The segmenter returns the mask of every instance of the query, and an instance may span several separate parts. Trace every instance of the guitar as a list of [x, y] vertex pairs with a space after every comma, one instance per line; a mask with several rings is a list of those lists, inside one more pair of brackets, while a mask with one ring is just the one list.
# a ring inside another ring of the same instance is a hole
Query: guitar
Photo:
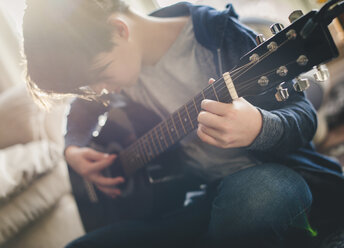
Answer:
[[[338, 56], [338, 51], [327, 26], [337, 14], [343, 12], [343, 3], [330, 9], [326, 5], [319, 11], [312, 11], [298, 18], [289, 26], [277, 32], [274, 36], [260, 44], [241, 58], [234, 70], [224, 73], [222, 77], [204, 89], [166, 119], [162, 121], [153, 113], [131, 102], [122, 105], [120, 112], [126, 118], [116, 118], [122, 120], [129, 120], [125, 124], [110, 122], [109, 126], [104, 126], [103, 129], [116, 130], [116, 134], [112, 131], [94, 138], [92, 145], [95, 149], [99, 145], [103, 147], [109, 145], [113, 140], [117, 140], [114, 151], [118, 153], [118, 157], [115, 162], [106, 173], [110, 176], [123, 176], [131, 179], [134, 185], [130, 186], [130, 182], [126, 187], [129, 196], [113, 200], [106, 197], [88, 182], [84, 180], [71, 170], [70, 171], [72, 186], [86, 231], [88, 231], [116, 220], [131, 218], [145, 218], [156, 211], [155, 204], [159, 197], [155, 196], [161, 186], [154, 188], [154, 182], [158, 181], [164, 183], [169, 188], [168, 180], [170, 176], [165, 171], [156, 173], [164, 175], [159, 179], [152, 175], [156, 164], [168, 164], [174, 153], [169, 151], [182, 139], [197, 127], [197, 117], [201, 109], [201, 103], [203, 99], [208, 99], [228, 103], [239, 97], [245, 97], [264, 93], [273, 88], [277, 89], [276, 100], [287, 100], [288, 94], [283, 85], [294, 83], [294, 89], [298, 91], [303, 90], [307, 87], [307, 83], [298, 77], [293, 83], [291, 80], [319, 65], [328, 61]], [[181, 202], [182, 198], [177, 200], [172, 197], [170, 201], [161, 200], [161, 209], [172, 204], [171, 202]], [[184, 185], [185, 181], [176, 179], [179, 184], [181, 192], [194, 186]], [[138, 207], [137, 202], [144, 206]], [[173, 168], [173, 166], [166, 166], [166, 168]], [[179, 175], [172, 170], [172, 174]], [[113, 133], [110, 138], [109, 133]]]

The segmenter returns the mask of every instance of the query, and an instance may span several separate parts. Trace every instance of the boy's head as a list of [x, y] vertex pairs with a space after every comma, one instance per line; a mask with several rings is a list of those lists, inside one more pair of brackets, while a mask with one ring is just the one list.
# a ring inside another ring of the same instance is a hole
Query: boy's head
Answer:
[[69, 93], [81, 95], [88, 95], [79, 88], [95, 83], [100, 72], [106, 69], [106, 65], [100, 63], [100, 66], [94, 66], [95, 58], [100, 54], [104, 52], [110, 52], [114, 47], [113, 35], [115, 25], [108, 25], [110, 15], [117, 12], [126, 13], [129, 7], [121, 0], [27, 0], [27, 7], [24, 16], [23, 24], [24, 46], [24, 51], [27, 61], [27, 73], [29, 85], [35, 96], [38, 93], [55, 93], [62, 94]]

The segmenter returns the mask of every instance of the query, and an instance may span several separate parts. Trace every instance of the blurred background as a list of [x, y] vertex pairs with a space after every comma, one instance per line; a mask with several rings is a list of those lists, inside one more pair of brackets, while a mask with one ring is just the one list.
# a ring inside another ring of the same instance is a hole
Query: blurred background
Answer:
[[[21, 27], [25, 4], [25, 0], [0, 0], [0, 7], [0, 186], [0, 247], [9, 248], [24, 247], [28, 248], [53, 247], [62, 247], [68, 242], [84, 233], [75, 202], [72, 195], [65, 163], [63, 159], [63, 136], [65, 124], [65, 115], [68, 110], [68, 106], [62, 105], [47, 113], [36, 106], [26, 92], [24, 81], [24, 72], [25, 66], [21, 53], [22, 42]], [[343, 56], [344, 38], [343, 25], [336, 19], [330, 26], [330, 30], [340, 52], [340, 57], [327, 64], [330, 74], [330, 78], [324, 82], [317, 82], [313, 79], [312, 87], [307, 93], [318, 111], [319, 127], [314, 141], [318, 150], [339, 160], [344, 166], [344, 61]], [[289, 22], [288, 17], [293, 10], [299, 9], [306, 13], [311, 10], [320, 8], [325, 1], [318, 0], [233, 0], [231, 1], [243, 22], [258, 32], [270, 37], [269, 25], [275, 22], [279, 22], [287, 26]], [[127, 0], [132, 6], [146, 14], [154, 10], [178, 2], [174, 0]], [[230, 2], [226, 0], [193, 0], [192, 3], [210, 5], [218, 9], [223, 9]], [[344, 19], [342, 14], [342, 24]]]

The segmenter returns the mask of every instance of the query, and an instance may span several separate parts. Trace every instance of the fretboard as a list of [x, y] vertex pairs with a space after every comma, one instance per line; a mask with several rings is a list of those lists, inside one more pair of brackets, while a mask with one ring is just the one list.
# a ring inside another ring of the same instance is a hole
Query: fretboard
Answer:
[[123, 170], [126, 176], [130, 176], [139, 169], [143, 167], [163, 153], [170, 149], [175, 144], [198, 127], [197, 117], [201, 110], [201, 102], [205, 99], [209, 99], [221, 102], [230, 102], [232, 101], [226, 85], [222, 78], [208, 86], [195, 96], [189, 101], [174, 112], [168, 118], [156, 125], [156, 126], [139, 138], [127, 148], [119, 154]]

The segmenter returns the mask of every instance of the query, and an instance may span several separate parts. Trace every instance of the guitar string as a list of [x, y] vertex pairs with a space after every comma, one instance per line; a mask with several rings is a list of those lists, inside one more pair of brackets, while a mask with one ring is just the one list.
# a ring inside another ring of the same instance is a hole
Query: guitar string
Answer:
[[[252, 82], [258, 81], [256, 80], [262, 76], [266, 76], [271, 74], [275, 74], [277, 69], [280, 67], [277, 67], [261, 75], [259, 75], [249, 80], [241, 82], [245, 84], [244, 87], [238, 87], [238, 91], [246, 90], [252, 87]], [[290, 63], [285, 64], [285, 66], [288, 66], [297, 62], [294, 61], [292, 62], [288, 62]], [[220, 89], [221, 90], [227, 89], [226, 88], [226, 86], [225, 86]]]
[[[152, 145], [148, 145], [149, 152], [145, 153], [150, 157], [146, 158], [150, 161], [156, 157], [155, 153], [154, 155], [154, 149], [157, 153], [157, 155], [158, 155], [168, 149], [168, 147], [161, 149], [160, 150], [156, 148], [158, 146], [155, 146], [155, 150]], [[194, 130], [194, 128], [192, 128], [192, 123], [196, 121], [197, 119], [193, 118], [189, 118], [189, 122], [185, 122], [183, 125], [181, 121], [179, 126], [185, 125], [186, 127], [185, 128], [189, 130], [189, 129]], [[156, 143], [156, 139], [153, 137], [153, 132], [157, 127], [161, 125], [161, 123], [158, 125], [149, 132], [147, 132], [151, 134], [151, 142], [154, 142], [153, 146]], [[215, 94], [215, 93], [212, 89], [210, 92], [210, 87], [203, 90], [203, 91], [207, 97], [209, 93], [211, 93]], [[184, 110], [186, 109], [181, 107], [177, 112], [183, 115], [184, 116], [186, 111]], [[223, 78], [222, 80], [218, 80], [218, 85], [216, 85], [216, 89], [217, 88], [221, 87], [221, 86], [220, 82], [224, 83], [224, 82]], [[145, 163], [144, 158], [139, 160], [139, 158], [143, 156], [142, 155], [135, 159], [140, 161], [139, 162], [143, 164]], [[228, 99], [222, 98], [224, 101], [228, 101], [232, 100], [229, 96], [228, 94], [227, 96]], [[265, 74], [266, 75], [273, 73], [276, 70], [273, 70]], [[183, 105], [184, 106], [190, 105], [190, 100], [189, 102]], [[175, 143], [174, 139], [171, 143], [172, 146]], [[166, 132], [165, 132], [161, 134], [165, 136], [166, 136]], [[221, 88], [221, 90], [226, 88], [226, 86]], [[148, 143], [150, 141], [147, 135]], [[171, 114], [170, 118], [174, 118]], [[142, 144], [144, 142], [143, 138], [142, 140]], [[156, 134], [155, 137], [159, 138]], [[250, 80], [251, 82], [256, 80]], [[140, 145], [138, 141], [139, 147]], [[177, 140], [179, 140], [178, 137]]]
[[[158, 155], [168, 149], [168, 147], [167, 147], [164, 149], [153, 149], [152, 145], [149, 145], [148, 143], [150, 152], [148, 154], [149, 157], [147, 159], [150, 161], [156, 157], [154, 153], [154, 150], [156, 150]], [[151, 141], [154, 142], [153, 146], [156, 142], [156, 141], [153, 136], [152, 132], [159, 126], [163, 123], [161, 123], [159, 124], [148, 132], [149, 135], [150, 132], [151, 136]], [[182, 122], [180, 122], [181, 125], [192, 125], [192, 122], [195, 122], [196, 119], [193, 119], [189, 118], [189, 122], [182, 124]], [[183, 105], [179, 110], [175, 112], [181, 113], [183, 116], [182, 110], [184, 113], [184, 108], [182, 108], [182, 107], [187, 105], [190, 104], [190, 100], [189, 102]], [[218, 85], [216, 85], [217, 89], [219, 84], [221, 86], [220, 82], [222, 81], [222, 84], [224, 81], [222, 77], [221, 79], [217, 81]], [[206, 94], [208, 90], [209, 92], [210, 87], [208, 87], [202, 91]], [[139, 163], [140, 162], [144, 164], [145, 163], [144, 159], [140, 159]], [[177, 142], [175, 142], [174, 139], [171, 144], [172, 145]], [[220, 89], [220, 91], [226, 88], [226, 86]], [[165, 136], [166, 136], [166, 132], [165, 132], [161, 134]], [[233, 100], [229, 98], [229, 94], [228, 97], [229, 102], [231, 100]], [[250, 80], [246, 82], [254, 81], [255, 80]], [[125, 150], [129, 151], [130, 150], [129, 146], [128, 149]], [[171, 114], [170, 118], [174, 118]], [[190, 126], [185, 128], [190, 129]], [[191, 127], [191, 132], [194, 128]], [[139, 147], [140, 145], [138, 141]], [[264, 56], [267, 57], [268, 55]], [[139, 158], [135, 159], [138, 160]], [[247, 67], [247, 66], [248, 65], [244, 66]], [[243, 74], [242, 72], [241, 76]], [[214, 86], [212, 85], [211, 85], [212, 87]], [[212, 92], [214, 92], [213, 89]], [[143, 135], [146, 136], [148, 136], [147, 135]], [[179, 140], [179, 138], [176, 139]], [[143, 156], [138, 156], [141, 157]], [[237, 79], [240, 75], [237, 78], [236, 76]]]
[[[270, 51], [270, 49], [267, 53], [263, 54], [259, 60], [260, 61], [252, 61], [249, 63], [230, 72], [231, 73], [233, 74], [233, 80], [235, 80], [245, 73], [257, 64], [263, 60], [275, 51]], [[153, 131], [164, 123], [166, 121], [163, 121], [157, 125], [144, 135], [138, 139], [137, 143], [140, 147], [140, 143], [139, 140], [145, 136], [149, 135], [150, 134], [152, 138], [151, 139], [152, 142], [156, 143], [156, 141], [153, 137]], [[227, 87], [225, 86], [223, 87], [219, 89], [219, 88], [224, 81], [221, 77], [220, 79], [214, 82], [214, 84], [217, 83], [216, 87], [218, 88], [216, 89], [221, 91]], [[184, 108], [183, 107], [191, 103], [189, 101], [172, 114], [170, 116], [168, 119], [172, 119], [173, 117], [172, 115], [176, 113], [177, 112], [183, 115], [182, 113], [183, 109], [186, 112]], [[154, 159], [156, 157], [154, 153], [154, 150], [151, 145], [148, 144], [149, 146], [150, 153], [148, 154], [149, 156], [148, 160]], [[240, 87], [238, 87], [238, 90], [242, 90], [246, 88], [247, 88], [245, 84], [249, 82], [256, 81], [254, 80], [249, 80], [241, 83]], [[126, 149], [125, 149], [121, 155], [123, 156], [132, 149], [136, 142], [135, 142]], [[192, 125], [191, 123], [198, 119], [193, 119], [189, 118], [189, 122], [184, 123], [184, 124], [180, 121], [181, 126], [187, 125]], [[202, 90], [205, 93], [210, 90], [211, 86], [213, 89], [214, 87], [215, 86], [211, 85]], [[164, 149], [159, 149], [162, 151], [160, 152], [156, 145], [155, 148], [156, 146], [157, 155], [158, 155], [162, 152], [169, 148], [167, 147]], [[288, 40], [286, 40], [280, 44], [277, 48], [277, 49], [284, 45]], [[171, 145], [175, 144], [178, 141], [171, 140]], [[166, 132], [161, 133], [163, 134], [165, 138], [167, 137]], [[139, 161], [145, 163], [144, 158]], [[271, 70], [269, 73], [263, 74], [261, 75], [267, 75], [271, 73]], [[237, 74], [234, 72], [238, 72], [239, 75], [235, 75]], [[232, 99], [228, 98], [229, 102]], [[185, 128], [190, 129], [190, 126]], [[254, 78], [258, 78], [261, 76], [258, 76]], [[248, 87], [251, 84], [247, 84]], [[194, 128], [191, 127], [192, 131]], [[149, 155], [152, 155], [153, 152], [153, 157]], [[169, 125], [166, 122], [167, 126]], [[142, 154], [141, 156], [138, 157], [142, 157]], [[133, 149], [136, 150], [138, 149]]]
[[[186, 112], [183, 107], [189, 105], [190, 105], [190, 100], [189, 102], [185, 104], [181, 107], [175, 112], [181, 113], [182, 115], [186, 115], [182, 112]], [[151, 156], [151, 153], [155, 150], [159, 153], [160, 153], [160, 150], [163, 151], [167, 149], [169, 147], [166, 147], [166, 149], [152, 149], [154, 148], [151, 146], [149, 146], [151, 152], [147, 155]], [[162, 124], [158, 125], [154, 128], [149, 131], [151, 132], [148, 132], [148, 135], [151, 134], [152, 138], [151, 137], [152, 142], [156, 143], [156, 142], [153, 138], [152, 134], [155, 129], [159, 126]], [[181, 125], [191, 125], [192, 127], [192, 122], [193, 122], [196, 120], [194, 119], [189, 118], [189, 122], [186, 122], [183, 124], [180, 122]], [[202, 91], [205, 93], [206, 93], [207, 96], [210, 90], [210, 87], [208, 87]], [[221, 79], [217, 81], [217, 83], [224, 82], [223, 78], [221, 78]], [[166, 132], [165, 132], [161, 134], [165, 136], [166, 136]], [[187, 129], [190, 129], [190, 126], [186, 126]], [[172, 144], [176, 142], [174, 140], [172, 141], [171, 139], [172, 143], [171, 141]], [[171, 114], [170, 119], [174, 118], [173, 119], [175, 118], [173, 117]], [[219, 86], [217, 84], [216, 86], [217, 90]], [[192, 131], [194, 128], [191, 127]], [[214, 92], [212, 89], [211, 92]], [[216, 82], [212, 83], [215, 84], [215, 83]], [[213, 86], [212, 84], [211, 86]], [[223, 88], [225, 88], [224, 86]], [[155, 134], [154, 136], [156, 136]], [[143, 140], [142, 142], [144, 142]], [[155, 157], [154, 155], [153, 157]]]

